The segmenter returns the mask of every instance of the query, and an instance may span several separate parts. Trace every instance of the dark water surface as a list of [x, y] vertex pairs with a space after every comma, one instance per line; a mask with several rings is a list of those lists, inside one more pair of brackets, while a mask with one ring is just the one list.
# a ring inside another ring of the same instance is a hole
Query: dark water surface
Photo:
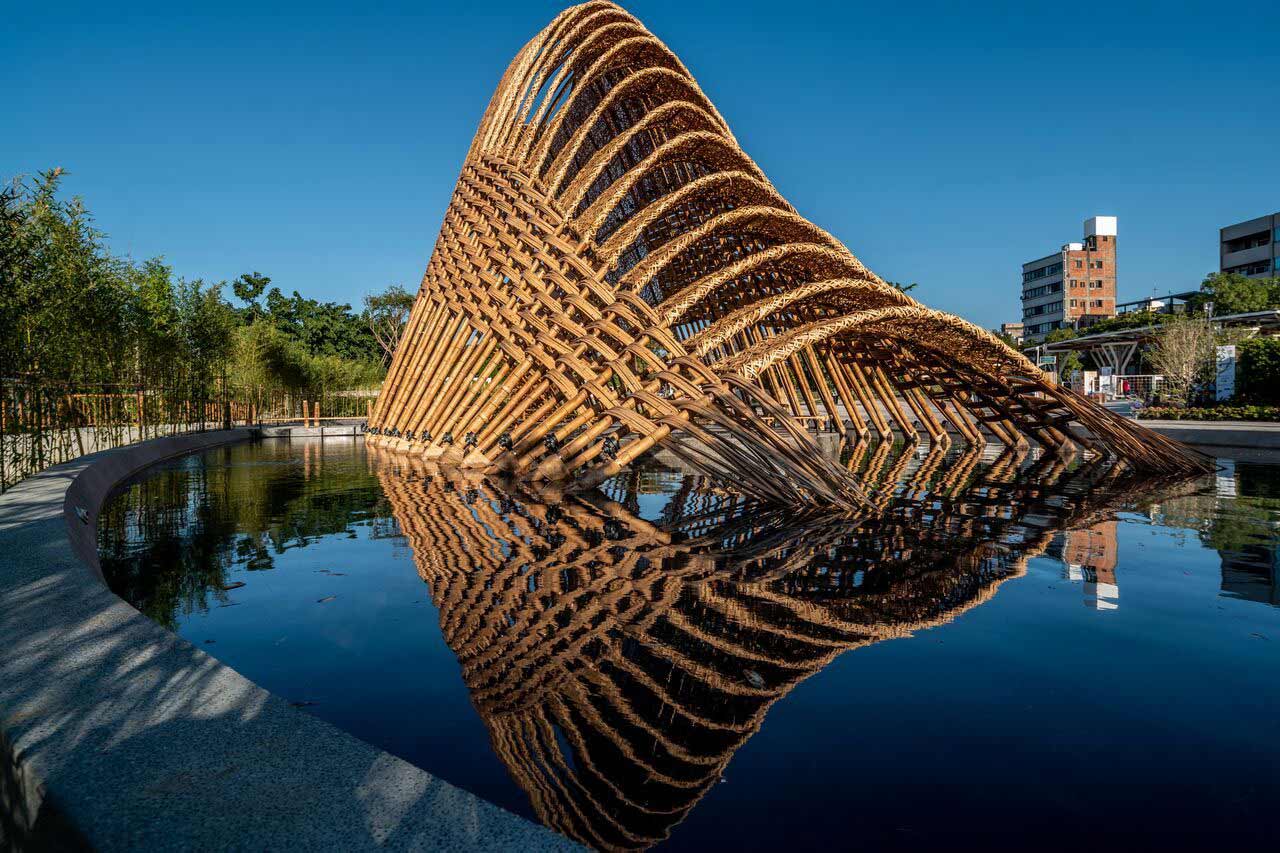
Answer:
[[1280, 839], [1280, 464], [1226, 459], [1218, 476], [1187, 484], [1130, 483], [1097, 466], [879, 447], [850, 460], [874, 487], [875, 506], [853, 520], [783, 517], [656, 464], [582, 497], [484, 482], [342, 440], [323, 443], [264, 442], [218, 449], [153, 468], [115, 495], [100, 523], [104, 571], [113, 589], [147, 615], [299, 707], [468, 790], [596, 847], [719, 849], [1053, 848], [1258, 847]]

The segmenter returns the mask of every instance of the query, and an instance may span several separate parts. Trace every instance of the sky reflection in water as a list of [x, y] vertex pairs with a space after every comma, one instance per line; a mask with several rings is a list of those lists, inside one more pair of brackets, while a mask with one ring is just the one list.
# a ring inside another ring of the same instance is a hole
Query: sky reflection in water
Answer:
[[1228, 459], [1218, 477], [1187, 484], [1136, 484], [1098, 467], [879, 446], [849, 459], [877, 489], [876, 507], [857, 519], [806, 519], [763, 509], [656, 465], [577, 497], [472, 479], [350, 442], [236, 445], [154, 468], [117, 495], [100, 524], [104, 570], [113, 589], [149, 616], [297, 705], [448, 780], [599, 847], [915, 847], [962, 840], [1014, 847], [1088, 837], [1095, 846], [1122, 846], [1151, 832], [1239, 841], [1274, 839], [1280, 786], [1280, 602], [1276, 582], [1280, 466]]

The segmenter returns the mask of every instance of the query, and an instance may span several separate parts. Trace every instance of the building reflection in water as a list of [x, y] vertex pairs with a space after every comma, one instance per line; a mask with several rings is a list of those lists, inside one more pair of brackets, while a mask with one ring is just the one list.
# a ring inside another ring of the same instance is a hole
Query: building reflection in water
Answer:
[[696, 476], [683, 476], [656, 522], [638, 515], [655, 473], [628, 473], [590, 494], [533, 493], [519, 483], [496, 486], [423, 462], [370, 450], [371, 464], [440, 613], [441, 626], [496, 751], [544, 824], [596, 848], [643, 849], [664, 839], [722, 776], [734, 753], [759, 729], [770, 706], [845, 651], [939, 625], [986, 601], [1064, 528], [1078, 529], [1066, 542], [1067, 563], [1078, 567], [1099, 607], [1115, 606], [1115, 524], [1107, 519], [1107, 494], [1132, 493], [1137, 485], [1106, 466], [1007, 454], [991, 461], [975, 450], [956, 457], [939, 448], [923, 456], [885, 445], [848, 450], [844, 457], [873, 489], [873, 507], [856, 517], [814, 519], [780, 514], [717, 490]]
[[1083, 584], [1085, 606], [1099, 610], [1116, 610], [1119, 605], [1119, 590], [1116, 572], [1118, 557], [1117, 522], [1113, 520], [1067, 531], [1064, 535], [1063, 554], [1064, 576], [1067, 580]]
[[1220, 458], [1212, 489], [1166, 497], [1146, 508], [1145, 513], [1151, 523], [1197, 531], [1204, 545], [1219, 552], [1222, 596], [1276, 606], [1280, 604], [1280, 488], [1270, 465]]

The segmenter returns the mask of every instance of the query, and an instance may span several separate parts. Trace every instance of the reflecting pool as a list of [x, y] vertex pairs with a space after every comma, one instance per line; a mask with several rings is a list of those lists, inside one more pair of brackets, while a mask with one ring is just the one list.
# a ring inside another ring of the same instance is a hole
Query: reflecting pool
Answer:
[[1280, 799], [1280, 463], [1224, 458], [1217, 476], [1180, 484], [1133, 481], [1103, 465], [881, 445], [844, 452], [869, 485], [872, 505], [857, 517], [825, 518], [770, 511], [656, 461], [584, 495], [494, 481], [367, 449], [360, 441], [322, 443], [271, 441], [225, 447], [157, 466], [117, 492], [99, 525], [103, 567], [111, 587], [139, 610], [297, 706], [466, 789], [599, 849], [824, 848], [913, 849], [976, 844], [1005, 849], [1142, 847], [1153, 838], [1232, 845], [1277, 840]]

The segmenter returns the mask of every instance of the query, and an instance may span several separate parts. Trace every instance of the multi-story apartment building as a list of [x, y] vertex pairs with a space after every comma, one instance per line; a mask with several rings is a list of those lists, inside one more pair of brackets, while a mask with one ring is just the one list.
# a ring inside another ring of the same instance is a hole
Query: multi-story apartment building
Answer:
[[1022, 302], [1025, 338], [1030, 341], [1040, 340], [1049, 332], [1059, 328], [1087, 326], [1101, 318], [1115, 316], [1117, 277], [1116, 257], [1117, 218], [1112, 216], [1096, 216], [1084, 221], [1082, 241], [1064, 244], [1059, 252], [1023, 264]]
[[1238, 273], [1249, 277], [1260, 278], [1280, 275], [1280, 212], [1225, 227], [1220, 229], [1220, 271], [1226, 273]]

